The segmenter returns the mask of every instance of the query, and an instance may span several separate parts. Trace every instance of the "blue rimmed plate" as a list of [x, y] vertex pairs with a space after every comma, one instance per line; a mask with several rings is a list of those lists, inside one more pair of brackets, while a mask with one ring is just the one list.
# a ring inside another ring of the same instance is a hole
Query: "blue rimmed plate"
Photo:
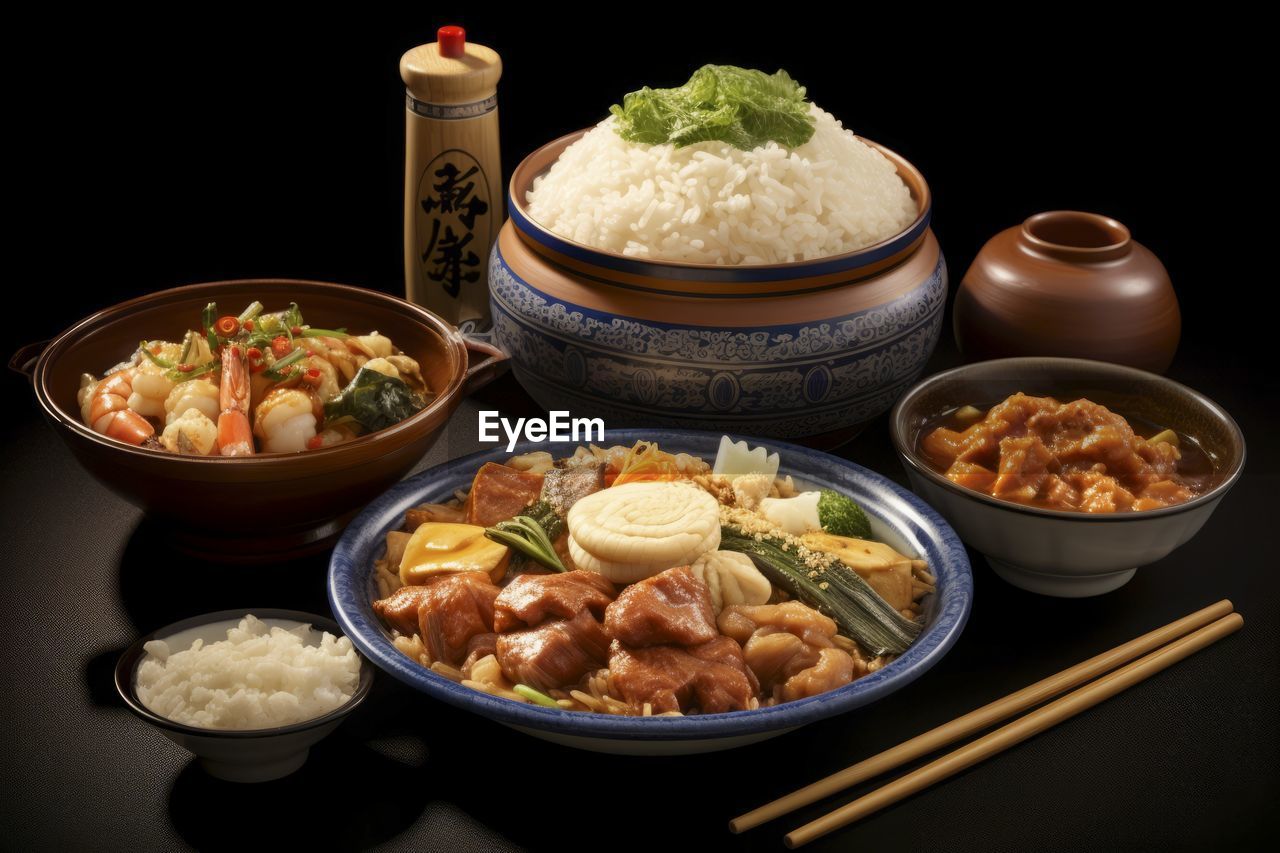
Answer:
[[[348, 527], [335, 548], [329, 571], [329, 597], [335, 618], [361, 654], [390, 675], [435, 698], [541, 738], [584, 749], [621, 754], [684, 754], [727, 749], [772, 737], [821, 719], [854, 710], [902, 688], [926, 672], [952, 647], [963, 628], [972, 605], [972, 578], [964, 546], [946, 522], [918, 497], [884, 477], [833, 455], [782, 442], [734, 436], [780, 453], [782, 474], [790, 474], [802, 488], [832, 488], [853, 497], [869, 513], [876, 536], [899, 550], [926, 560], [937, 581], [936, 592], [922, 602], [926, 627], [912, 646], [889, 665], [840, 689], [806, 699], [752, 711], [677, 717], [626, 717], [551, 709], [496, 697], [461, 686], [422, 667], [396, 650], [390, 636], [371, 609], [377, 596], [372, 565], [384, 549], [386, 532], [401, 527], [404, 511], [418, 504], [447, 501], [457, 489], [467, 489], [479, 465], [542, 449], [557, 457], [573, 454], [576, 443], [521, 444], [511, 453], [500, 447], [444, 463], [405, 480], [368, 506]], [[665, 451], [690, 453], [712, 461], [719, 446], [720, 433], [665, 430], [609, 431], [605, 445], [631, 444], [640, 439], [658, 442]]]

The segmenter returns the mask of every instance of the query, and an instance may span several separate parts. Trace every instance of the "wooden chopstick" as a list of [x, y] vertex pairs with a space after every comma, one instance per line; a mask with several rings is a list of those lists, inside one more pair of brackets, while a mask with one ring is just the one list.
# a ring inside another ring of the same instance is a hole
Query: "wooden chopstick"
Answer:
[[1228, 599], [1218, 602], [1051, 676], [894, 747], [731, 820], [728, 827], [735, 833], [742, 832], [891, 770], [993, 725], [1099, 676], [1231, 613], [1234, 607]]
[[783, 840], [789, 848], [796, 848], [885, 807], [987, 759], [1127, 689], [1241, 628], [1244, 620], [1238, 613], [1232, 613], [1072, 692], [842, 807], [787, 834]]

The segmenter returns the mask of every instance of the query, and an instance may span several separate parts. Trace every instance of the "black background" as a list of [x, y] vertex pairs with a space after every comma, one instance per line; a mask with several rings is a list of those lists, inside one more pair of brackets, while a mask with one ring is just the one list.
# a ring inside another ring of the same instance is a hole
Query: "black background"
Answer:
[[[1035, 598], [1002, 585], [976, 557], [977, 604], [962, 643], [927, 679], [868, 711], [724, 757], [632, 762], [547, 747], [381, 683], [375, 701], [272, 795], [305, 813], [316, 790], [377, 800], [328, 831], [315, 810], [298, 838], [320, 848], [386, 841], [428, 849], [695, 844], [778, 849], [784, 821], [736, 840], [721, 831], [724, 818], [1210, 601], [1230, 595], [1249, 620], [1245, 632], [1082, 718], [830, 840], [827, 847], [985, 849], [1251, 847], [1276, 831], [1276, 550], [1270, 536], [1277, 491], [1274, 254], [1269, 236], [1270, 145], [1261, 130], [1256, 51], [1247, 19], [1118, 21], [1100, 8], [1039, 22], [993, 14], [943, 22], [913, 8], [854, 22], [846, 5], [773, 20], [723, 8], [715, 18], [637, 24], [613, 6], [576, 10], [381, 8], [381, 17], [328, 12], [278, 17], [211, 6], [186, 19], [94, 12], [13, 34], [36, 52], [13, 71], [12, 186], [11, 304], [23, 305], [4, 326], [4, 349], [51, 336], [86, 314], [130, 296], [183, 283], [256, 275], [314, 278], [402, 292], [403, 90], [396, 71], [400, 54], [452, 21], [504, 56], [500, 98], [504, 172], [544, 141], [595, 122], [630, 88], [679, 83], [705, 61], [787, 70], [853, 131], [894, 148], [921, 168], [935, 193], [934, 226], [956, 283], [985, 238], [1041, 209], [1076, 208], [1112, 214], [1167, 263], [1184, 311], [1183, 345], [1169, 374], [1213, 396], [1241, 421], [1251, 448], [1247, 475], [1196, 541], [1107, 598], [1077, 603]], [[5, 543], [16, 550], [3, 589], [12, 618], [4, 628], [3, 847], [231, 847], [251, 817], [273, 817], [261, 795], [210, 782], [177, 751], [143, 756], [161, 740], [117, 709], [104, 677], [118, 644], [182, 616], [248, 603], [323, 609], [322, 562], [255, 577], [188, 566], [162, 549], [134, 511], [86, 479], [39, 421], [24, 381], [6, 375]], [[901, 479], [879, 423], [842, 453]], [[517, 411], [531, 405], [508, 379], [483, 399]], [[53, 630], [113, 637], [102, 647], [50, 644]], [[135, 797], [137, 773], [167, 773], [160, 797]], [[76, 572], [107, 574], [106, 602], [95, 602]], [[933, 367], [955, 360], [948, 327]], [[419, 739], [377, 747], [381, 736]], [[66, 735], [92, 728], [101, 741]]]

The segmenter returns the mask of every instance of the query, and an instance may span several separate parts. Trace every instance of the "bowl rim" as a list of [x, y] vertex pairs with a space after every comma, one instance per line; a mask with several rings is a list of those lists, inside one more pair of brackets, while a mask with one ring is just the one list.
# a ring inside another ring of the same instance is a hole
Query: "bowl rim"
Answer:
[[555, 232], [539, 222], [527, 212], [523, 195], [517, 188], [517, 180], [528, 186], [545, 171], [526, 177], [530, 161], [558, 147], [563, 150], [596, 128], [598, 124], [562, 135], [536, 148], [520, 161], [507, 184], [508, 212], [518, 231], [525, 231], [526, 226], [532, 229], [531, 236], [550, 248], [567, 248], [578, 256], [592, 256], [612, 268], [640, 265], [670, 272], [684, 270], [710, 272], [739, 271], [743, 273], [786, 273], [799, 277], [855, 268], [896, 254], [920, 238], [931, 221], [933, 199], [930, 187], [922, 172], [910, 161], [892, 149], [856, 134], [855, 138], [882, 154], [895, 166], [901, 177], [904, 170], [911, 179], [902, 178], [909, 188], [918, 187], [917, 216], [903, 228], [884, 239], [852, 251], [810, 259], [766, 264], [721, 264], [634, 257], [584, 244]]
[[[1243, 471], [1247, 450], [1242, 430], [1226, 410], [1205, 395], [1173, 379], [1128, 366], [1088, 359], [1040, 356], [1024, 356], [974, 362], [939, 372], [920, 380], [902, 395], [891, 411], [889, 420], [891, 440], [900, 458], [910, 473], [916, 473], [949, 492], [995, 508], [1036, 517], [1080, 523], [1120, 523], [1162, 518], [1194, 510], [1217, 501], [1234, 485]], [[1179, 390], [1226, 427], [1240, 451], [1222, 480], [1207, 492], [1181, 504], [1149, 510], [1128, 512], [1096, 513], [1035, 507], [1002, 500], [955, 483], [935, 470], [920, 458], [913, 443], [903, 434], [909, 405], [931, 385], [959, 376], [978, 367], [1007, 363], [1010, 367], [1033, 366], [1087, 368], [1103, 373], [1156, 382]]]
[[[954, 646], [967, 622], [972, 607], [973, 579], [965, 547], [949, 524], [922, 499], [882, 475], [835, 456], [782, 441], [710, 431], [655, 429], [607, 431], [605, 443], [631, 443], [640, 439], [677, 444], [698, 439], [717, 442], [722, 435], [780, 452], [784, 460], [802, 455], [823, 466], [842, 468], [869, 487], [885, 493], [885, 503], [900, 503], [889, 513], [903, 519], [918, 538], [931, 540], [955, 576], [933, 619], [904, 653], [884, 668], [828, 693], [757, 710], [675, 717], [633, 717], [553, 709], [493, 696], [457, 684], [407, 658], [393, 646], [372, 612], [364, 613], [355, 600], [366, 591], [371, 563], [358, 564], [361, 536], [375, 535], [373, 548], [380, 548], [385, 527], [377, 519], [401, 502], [420, 495], [426, 482], [438, 477], [471, 472], [483, 462], [536, 450], [552, 451], [582, 442], [544, 443], [522, 442], [509, 452], [501, 445], [437, 465], [401, 482], [373, 502], [348, 527], [334, 549], [327, 578], [331, 610], [348, 637], [368, 660], [400, 681], [433, 698], [503, 724], [578, 737], [659, 741], [699, 741], [787, 730], [862, 707], [909, 684], [933, 667]], [[344, 602], [353, 601], [350, 612]]]
[[114, 682], [117, 692], [131, 712], [155, 726], [181, 735], [210, 738], [249, 739], [287, 735], [313, 729], [341, 719], [356, 709], [369, 695], [375, 675], [375, 667], [357, 650], [360, 666], [359, 680], [355, 691], [347, 702], [324, 715], [284, 726], [254, 729], [208, 729], [181, 723], [162, 716], [148, 708], [137, 696], [135, 688], [136, 672], [146, 653], [143, 647], [149, 641], [213, 623], [242, 619], [249, 613], [262, 620], [275, 619], [296, 621], [341, 637], [343, 633], [336, 621], [321, 615], [291, 609], [269, 608], [223, 610], [183, 619], [157, 629], [135, 640], [119, 656], [114, 672]]
[[[144, 294], [101, 309], [73, 324], [51, 339], [41, 352], [31, 374], [36, 397], [47, 416], [76, 434], [99, 445], [146, 459], [183, 464], [237, 466], [282, 466], [296, 464], [300, 461], [331, 457], [413, 430], [450, 404], [461, 393], [468, 368], [468, 351], [463, 336], [456, 328], [429, 310], [390, 294], [357, 286], [301, 279], [253, 277], [189, 284]], [[333, 445], [303, 452], [257, 453], [251, 456], [236, 457], [184, 455], [130, 445], [100, 434], [81, 422], [77, 415], [64, 411], [54, 400], [47, 385], [51, 366], [74, 342], [76, 337], [108, 321], [128, 315], [129, 311], [161, 299], [175, 300], [232, 287], [240, 288], [253, 285], [294, 287], [327, 293], [337, 297], [354, 297], [384, 303], [382, 307], [410, 313], [438, 333], [445, 347], [455, 351], [457, 368], [448, 383], [422, 410], [390, 427]]]

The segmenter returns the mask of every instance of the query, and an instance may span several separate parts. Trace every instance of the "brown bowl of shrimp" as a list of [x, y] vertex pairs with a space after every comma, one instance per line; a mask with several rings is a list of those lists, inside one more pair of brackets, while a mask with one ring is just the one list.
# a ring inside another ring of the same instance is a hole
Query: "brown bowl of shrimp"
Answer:
[[407, 473], [431, 447], [462, 397], [499, 374], [505, 355], [471, 339], [428, 310], [383, 293], [337, 284], [278, 279], [250, 279], [191, 285], [153, 293], [105, 309], [72, 326], [39, 350], [29, 346], [15, 355], [9, 366], [30, 375], [42, 410], [76, 458], [96, 479], [158, 520], [181, 549], [219, 561], [265, 562], [325, 549], [355, 512]]

